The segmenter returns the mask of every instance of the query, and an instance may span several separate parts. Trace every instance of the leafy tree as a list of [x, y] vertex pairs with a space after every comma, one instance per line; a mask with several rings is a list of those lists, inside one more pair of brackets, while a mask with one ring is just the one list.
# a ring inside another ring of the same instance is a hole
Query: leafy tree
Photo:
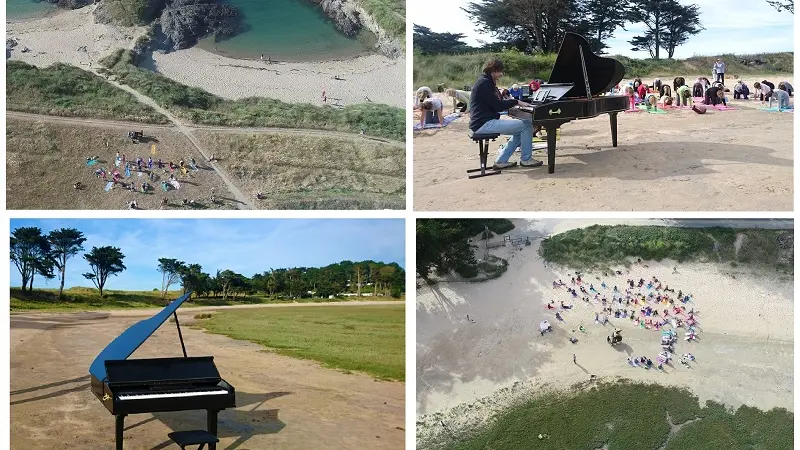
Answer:
[[[630, 10], [627, 17], [630, 22], [641, 23], [645, 26], [645, 34], [635, 37], [631, 40], [632, 50], [636, 51], [653, 49], [651, 57], [658, 60], [660, 56], [660, 48], [665, 47], [665, 40], [669, 35], [671, 50], [673, 54], [675, 47], [703, 29], [700, 25], [699, 15], [699, 7], [695, 5], [683, 6], [676, 0], [643, 0]], [[673, 31], [669, 32], [665, 27], [668, 22], [672, 24]], [[683, 22], [680, 26], [677, 22]]]
[[620, 7], [622, 6], [618, 0], [589, 0], [578, 3], [577, 7], [579, 20], [578, 25], [579, 29], [575, 30], [585, 37], [589, 43], [593, 51], [599, 53], [607, 47], [605, 41], [613, 37], [615, 31], [619, 28], [625, 29], [624, 25], [627, 21], [626, 15], [620, 13]]
[[48, 234], [47, 239], [52, 248], [52, 254], [55, 267], [59, 269], [60, 275], [59, 297], [61, 299], [65, 282], [65, 276], [67, 260], [84, 250], [83, 245], [86, 239], [81, 231], [73, 228], [63, 228], [61, 229], [52, 231]]
[[169, 288], [169, 286], [180, 279], [181, 273], [184, 267], [184, 262], [175, 259], [163, 258], [159, 258], [158, 270], [162, 275], [162, 279], [161, 298], [164, 299]]
[[692, 36], [697, 34], [704, 29], [700, 24], [700, 10], [699, 6], [695, 4], [686, 6], [681, 5], [676, 2], [672, 2], [668, 4], [663, 17], [664, 31], [662, 37], [662, 47], [668, 52], [668, 58], [672, 58], [677, 47], [685, 43]]
[[100, 297], [103, 298], [103, 290], [109, 276], [113, 275], [117, 275], [126, 269], [123, 260], [125, 257], [119, 248], [110, 246], [104, 246], [102, 247], [93, 247], [89, 253], [84, 254], [84, 258], [90, 265], [93, 273], [84, 273], [83, 276], [87, 279], [91, 280], [99, 290]]
[[430, 30], [430, 28], [414, 24], [413, 27], [413, 39], [414, 47], [419, 49], [423, 53], [456, 53], [470, 49], [466, 43], [462, 42], [465, 36], [460, 33], [437, 33]]
[[25, 291], [27, 285], [31, 291], [35, 274], [39, 273], [48, 278], [53, 278], [52, 270], [54, 263], [51, 253], [51, 246], [46, 237], [42, 235], [41, 229], [37, 227], [21, 227], [13, 230], [10, 240], [10, 258], [14, 263], [20, 273], [22, 281], [22, 291]]
[[776, 10], [780, 12], [784, 10], [788, 10], [789, 12], [793, 14], [793, 0], [766, 0], [768, 4], [775, 8]]
[[181, 285], [183, 289], [183, 294], [185, 295], [187, 291], [191, 291], [196, 292], [198, 296], [202, 291], [204, 287], [202, 282], [204, 279], [202, 271], [202, 266], [198, 264], [182, 264], [179, 270], [179, 274]]

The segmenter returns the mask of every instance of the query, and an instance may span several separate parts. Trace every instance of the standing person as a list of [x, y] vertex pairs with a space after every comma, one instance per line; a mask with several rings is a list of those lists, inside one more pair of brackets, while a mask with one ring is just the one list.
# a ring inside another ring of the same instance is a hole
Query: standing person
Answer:
[[324, 89], [322, 92], [322, 102], [323, 104], [327, 104], [327, 97], [326, 92]]
[[577, 354], [573, 353], [573, 363], [576, 364], [577, 364], [576, 359], [576, 355]]
[[714, 66], [714, 70], [716, 73], [715, 81], [719, 81], [724, 84], [724, 76], [726, 68], [726, 64], [719, 59], [718, 58]]
[[526, 167], [536, 167], [544, 164], [532, 158], [533, 125], [531, 121], [517, 119], [501, 120], [499, 113], [515, 106], [531, 106], [527, 103], [517, 100], [502, 100], [496, 84], [497, 80], [503, 76], [504, 66], [500, 59], [492, 58], [485, 63], [482, 75], [476, 80], [470, 95], [470, 119], [469, 128], [474, 133], [496, 133], [513, 136], [495, 160], [493, 169], [497, 170], [515, 166], [517, 164], [508, 161], [517, 147], [521, 147], [521, 154], [520, 165]]
[[262, 63], [264, 63], [264, 54], [262, 53], [260, 57]]

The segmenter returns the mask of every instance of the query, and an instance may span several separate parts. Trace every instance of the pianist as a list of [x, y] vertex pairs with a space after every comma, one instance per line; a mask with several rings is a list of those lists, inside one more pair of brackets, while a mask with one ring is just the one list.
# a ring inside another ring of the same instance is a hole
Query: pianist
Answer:
[[489, 59], [483, 69], [483, 73], [474, 84], [470, 97], [470, 130], [475, 133], [495, 133], [512, 136], [501, 153], [497, 157], [493, 168], [497, 170], [515, 166], [517, 163], [510, 163], [509, 159], [517, 148], [521, 147], [521, 156], [520, 165], [526, 167], [535, 167], [544, 164], [532, 158], [532, 148], [533, 128], [531, 120], [524, 121], [517, 119], [500, 120], [500, 112], [516, 106], [531, 106], [526, 103], [515, 99], [503, 100], [497, 86], [497, 81], [503, 74], [503, 63], [498, 59]]

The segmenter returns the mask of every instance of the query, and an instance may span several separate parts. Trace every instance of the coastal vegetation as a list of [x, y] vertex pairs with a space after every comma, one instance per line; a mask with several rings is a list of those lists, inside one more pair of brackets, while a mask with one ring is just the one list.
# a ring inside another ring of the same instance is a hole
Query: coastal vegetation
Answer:
[[[497, 266], [493, 264], [479, 263], [474, 256], [474, 250], [468, 239], [479, 234], [486, 240], [494, 234], [503, 234], [513, 229], [514, 225], [508, 219], [419, 219], [416, 225], [417, 242], [416, 247], [417, 262], [416, 266], [417, 274], [425, 280], [429, 280], [432, 274], [442, 276], [452, 271], [465, 278], [475, 278], [483, 268], [493, 272], [506, 269], [504, 262]], [[488, 228], [489, 234], [484, 233]]]
[[297, 134], [257, 133], [234, 133], [197, 130], [193, 133], [204, 148], [213, 148], [221, 166], [242, 190], [250, 192], [264, 191], [271, 193], [268, 197], [258, 202], [258, 207], [268, 209], [401, 209], [405, 207], [405, 148], [401, 145], [348, 136], [305, 136]]
[[210, 320], [201, 320], [200, 325], [210, 332], [260, 344], [281, 355], [317, 361], [328, 367], [348, 372], [353, 371], [364, 372], [380, 380], [405, 381], [405, 306], [400, 305], [365, 305], [342, 307], [315, 306], [221, 311], [212, 314]]
[[167, 118], [150, 107], [141, 103], [131, 94], [112, 85], [101, 77], [73, 66], [58, 63], [46, 68], [38, 68], [20, 61], [11, 60], [6, 62], [6, 106], [8, 110], [39, 114], [131, 121], [146, 123], [164, 124], [169, 122]]
[[[505, 70], [502, 82], [506, 85], [517, 83], [527, 83], [534, 79], [548, 80], [556, 57], [556, 53], [546, 53], [528, 54], [513, 48], [507, 48], [494, 51], [472, 49], [459, 53], [424, 53], [416, 48], [414, 52], [413, 78], [415, 86], [424, 86], [462, 89], [466, 86], [471, 86], [481, 72], [482, 66], [489, 57], [497, 57], [504, 62]], [[735, 55], [695, 56], [684, 59], [637, 59], [618, 55], [610, 56], [624, 64], [626, 78], [641, 77], [660, 77], [665, 78], [708, 73], [718, 57], [727, 63], [727, 73], [746, 79], [750, 75], [781, 74], [793, 74], [793, 52], [747, 55]]]
[[570, 393], [562, 392], [548, 393], [516, 405], [498, 414], [483, 426], [472, 430], [451, 430], [451, 434], [431, 442], [422, 442], [419, 448], [456, 450], [544, 448], [562, 449], [592, 449], [605, 448], [621, 450], [659, 449], [668, 450], [696, 450], [756, 448], [764, 450], [781, 450], [793, 447], [793, 413], [781, 408], [764, 411], [746, 406], [733, 410], [714, 402], [700, 403], [697, 396], [683, 388], [619, 381], [590, 387], [578, 386]]
[[285, 103], [278, 100], [256, 97], [235, 100], [227, 100], [197, 88], [186, 86], [157, 73], [137, 67], [134, 62], [137, 54], [129, 50], [118, 50], [100, 61], [120, 83], [126, 84], [152, 98], [162, 107], [169, 110], [177, 116], [197, 124], [239, 127], [279, 127], [329, 130], [358, 133], [362, 131], [367, 135], [405, 141], [405, 115], [403, 109], [374, 103], [356, 104], [337, 109], [306, 104]]
[[[162, 305], [166, 302], [170, 284], [181, 285], [183, 294], [190, 291], [197, 297], [221, 297], [224, 302], [230, 297], [265, 294], [271, 298], [288, 299], [330, 298], [352, 293], [359, 297], [366, 293], [399, 298], [405, 290], [405, 270], [396, 263], [385, 263], [368, 260], [356, 262], [347, 260], [321, 267], [298, 267], [271, 269], [248, 277], [228, 269], [217, 270], [215, 275], [203, 272], [202, 265], [168, 258], [159, 258], [153, 268], [162, 274], [162, 286], [155, 289], [160, 292]], [[56, 269], [64, 275], [67, 261], [84, 251], [85, 235], [79, 230], [68, 228], [54, 230], [45, 235], [39, 227], [18, 227], [13, 230], [10, 237], [10, 258], [20, 275], [22, 285], [18, 292], [33, 292], [34, 281], [37, 276], [47, 279], [56, 278]], [[124, 263], [125, 256], [121, 248], [108, 246], [94, 247], [82, 255], [93, 271], [82, 275], [91, 281], [97, 286], [101, 300], [104, 294], [103, 289], [109, 276], [115, 276], [127, 269]], [[43, 298], [35, 294], [30, 300]], [[138, 299], [139, 304], [147, 300]]]
[[406, 20], [406, 4], [405, 0], [357, 0], [361, 5], [383, 31], [384, 31], [390, 36], [402, 42], [405, 36]]
[[793, 274], [793, 230], [751, 229], [739, 229], [719, 227], [707, 228], [664, 227], [658, 226], [608, 226], [594, 225], [589, 227], [570, 230], [547, 238], [543, 241], [539, 250], [542, 257], [547, 261], [577, 269], [605, 268], [617, 264], [628, 264], [631, 258], [641, 258], [647, 260], [708, 261], [766, 267], [789, 274]]

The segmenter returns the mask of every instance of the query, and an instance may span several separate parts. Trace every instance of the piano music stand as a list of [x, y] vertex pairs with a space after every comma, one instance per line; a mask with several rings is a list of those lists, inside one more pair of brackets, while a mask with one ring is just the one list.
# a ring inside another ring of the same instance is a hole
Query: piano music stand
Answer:
[[467, 176], [470, 179], [493, 175], [500, 174], [501, 170], [491, 169], [487, 171], [486, 167], [487, 167], [489, 140], [494, 141], [501, 135], [497, 133], [488, 133], [480, 134], [470, 131], [469, 134], [472, 140], [478, 143], [479, 148], [480, 168], [474, 169], [468, 169], [467, 173], [481, 172], [479, 174]]

